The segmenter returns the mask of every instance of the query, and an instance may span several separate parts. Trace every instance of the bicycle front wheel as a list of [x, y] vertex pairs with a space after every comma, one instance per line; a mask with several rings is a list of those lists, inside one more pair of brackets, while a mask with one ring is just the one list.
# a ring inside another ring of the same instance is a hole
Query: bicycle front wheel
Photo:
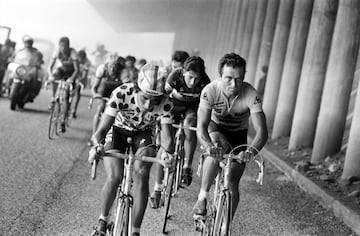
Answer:
[[57, 131], [59, 119], [60, 117], [60, 106], [59, 101], [57, 101], [51, 105], [51, 110], [49, 119], [48, 136], [49, 139], [53, 139], [55, 135], [58, 135], [58, 131]]
[[163, 226], [162, 231], [164, 234], [166, 233], [166, 229], [167, 221], [169, 218], [169, 212], [171, 200], [174, 191], [175, 173], [173, 172], [169, 174], [167, 186], [165, 190], [165, 208]]
[[229, 191], [226, 191], [222, 193], [218, 203], [216, 214], [214, 227], [213, 231], [213, 235], [217, 235], [228, 236], [230, 235], [230, 227], [232, 211], [231, 207], [231, 195]]
[[181, 181], [183, 168], [184, 160], [184, 153], [185, 152], [182, 151], [178, 152], [176, 167], [175, 174], [176, 172], [176, 175], [174, 191], [173, 195], [175, 195], [177, 192], [179, 190]]
[[127, 236], [131, 235], [130, 224], [130, 198], [128, 197], [124, 197], [119, 203], [117, 208], [116, 217], [114, 225], [114, 230], [112, 236]]

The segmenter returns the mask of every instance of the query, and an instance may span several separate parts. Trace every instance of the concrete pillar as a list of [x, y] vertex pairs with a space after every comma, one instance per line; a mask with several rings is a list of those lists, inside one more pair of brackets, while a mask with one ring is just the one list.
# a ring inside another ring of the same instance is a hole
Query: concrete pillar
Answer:
[[233, 6], [234, 14], [231, 31], [232, 31], [229, 43], [228, 51], [230, 52], [234, 52], [235, 51], [235, 47], [237, 32], [237, 28], [239, 23], [241, 6], [242, 2], [242, 0], [234, 0], [235, 4]]
[[360, 9], [360, 1], [356, 0], [340, 0], [339, 5], [330, 52], [328, 65], [325, 78], [325, 82], [320, 109], [311, 161], [313, 163], [320, 163], [326, 156], [334, 154], [340, 150], [345, 124], [349, 100], [354, 74], [360, 39], [360, 19], [359, 15]]
[[315, 0], [313, 8], [306, 49], [305, 50], [304, 60], [300, 80], [293, 121], [289, 143], [289, 149], [294, 149], [301, 146], [306, 147], [311, 147], [313, 144], [317, 122], [317, 119], [320, 107], [321, 98], [330, 48], [338, 4], [338, 0]]
[[349, 137], [347, 151], [346, 151], [344, 167], [341, 179], [348, 179], [351, 177], [355, 177], [360, 178], [360, 146], [359, 144], [360, 136], [360, 87], [359, 85], [358, 89], [355, 106], [353, 116]]
[[231, 0], [229, 2], [229, 12], [228, 10], [229, 17], [227, 35], [224, 35], [225, 41], [226, 39], [226, 44], [224, 48], [224, 52], [228, 53], [233, 51], [233, 49], [231, 45], [232, 43], [235, 39], [236, 35], [236, 31], [235, 26], [237, 22], [234, 20], [236, 19], [238, 14], [237, 10], [236, 5], [239, 5], [239, 1]]
[[307, 39], [311, 17], [312, 9], [314, 0], [296, 0], [294, 10], [289, 38], [281, 81], [279, 95], [272, 134], [272, 138], [274, 139], [281, 136], [289, 136], [291, 128], [295, 106], [298, 88]]
[[251, 0], [242, 0], [242, 2], [240, 12], [240, 17], [237, 30], [237, 33], [235, 45], [235, 50], [234, 50], [236, 53], [240, 54], [240, 49], [244, 36], [244, 32], [246, 23], [247, 13], [249, 2]]
[[245, 26], [244, 35], [242, 42], [240, 46], [240, 55], [246, 60], [248, 59], [248, 55], [250, 50], [252, 36], [254, 27], [255, 17], [257, 6], [259, 0], [252, 0], [250, 1], [249, 2], [249, 6], [248, 6], [246, 22]]
[[254, 82], [255, 78], [256, 66], [259, 55], [261, 43], [264, 27], [264, 23], [266, 14], [266, 10], [268, 1], [264, 0], [260, 0], [257, 5], [257, 7], [255, 17], [254, 28], [252, 37], [251, 41], [252, 41], [251, 45], [247, 62], [247, 69], [246, 81], [255, 86]]
[[273, 126], [274, 119], [281, 79], [289, 35], [291, 22], [295, 0], [280, 0], [279, 12], [273, 43], [273, 45], [269, 63], [269, 67], [265, 89], [263, 101], [263, 107], [267, 120], [267, 124], [269, 128]]
[[217, 78], [218, 73], [217, 72], [217, 67], [216, 65], [219, 58], [219, 56], [221, 49], [221, 40], [223, 36], [225, 21], [225, 15], [226, 1], [221, 1], [221, 5], [220, 7], [221, 9], [219, 15], [219, 22], [217, 28], [216, 39], [213, 44], [214, 52], [212, 59], [212, 65], [210, 70], [210, 75], [213, 77], [212, 80], [216, 78]]
[[256, 66], [254, 83], [257, 88], [258, 79], [262, 77], [263, 73], [263, 67], [268, 67], [271, 53], [274, 36], [278, 14], [280, 0], [269, 0], [267, 6], [265, 19], [262, 38], [260, 46], [259, 56], [256, 65]]

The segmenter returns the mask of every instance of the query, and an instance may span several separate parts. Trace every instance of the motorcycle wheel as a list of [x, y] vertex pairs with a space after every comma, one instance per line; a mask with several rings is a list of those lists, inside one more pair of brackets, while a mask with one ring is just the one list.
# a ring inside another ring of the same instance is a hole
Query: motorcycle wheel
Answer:
[[10, 94], [10, 108], [11, 110], [15, 110], [16, 109], [17, 101], [16, 102], [17, 98], [18, 91], [21, 85], [18, 83], [12, 83]]

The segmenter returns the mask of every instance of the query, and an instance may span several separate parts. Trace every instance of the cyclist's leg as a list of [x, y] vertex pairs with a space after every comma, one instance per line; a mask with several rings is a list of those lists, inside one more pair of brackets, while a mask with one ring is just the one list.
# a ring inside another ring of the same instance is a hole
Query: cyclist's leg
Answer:
[[[139, 232], [140, 228], [146, 208], [148, 199], [149, 191], [149, 182], [151, 163], [148, 163], [139, 161], [135, 161], [134, 168], [134, 189], [133, 193], [134, 199], [134, 208], [133, 215], [134, 213], [133, 230], [135, 232]], [[145, 131], [139, 132], [133, 137], [133, 145], [134, 153], [140, 146], [146, 146], [152, 143], [152, 131], [149, 129]], [[154, 148], [147, 148], [140, 154], [146, 156], [154, 156], [155, 159], [156, 152]]]
[[[155, 209], [159, 207], [161, 195], [161, 192], [163, 188], [163, 181], [164, 175], [163, 166], [159, 164], [154, 164], [156, 176], [155, 182], [154, 189], [153, 193], [151, 194], [150, 201], [150, 206]], [[162, 148], [160, 148], [156, 155], [156, 158], [161, 158], [161, 155], [163, 151]]]
[[64, 97], [62, 113], [62, 118], [61, 123], [65, 123], [66, 119], [68, 118], [70, 106], [69, 99], [70, 95], [71, 97], [70, 92], [70, 87], [68, 86], [66, 86], [65, 97]]
[[72, 113], [73, 118], [76, 118], [77, 114], [76, 115], [78, 107], [78, 106], [81, 96], [81, 87], [80, 83], [76, 83], [75, 89], [75, 93], [74, 98], [75, 99], [74, 106]]
[[[220, 169], [219, 164], [219, 160], [212, 157], [206, 157], [203, 163], [203, 169], [202, 174], [200, 191], [198, 196], [198, 200], [194, 207], [195, 214], [199, 214], [202, 215], [206, 213], [206, 201], [210, 188], [216, 177]], [[211, 139], [213, 143], [216, 143], [224, 149], [224, 151], [229, 150], [229, 144], [225, 136], [215, 123], [211, 121], [209, 127], [209, 134]]]
[[[183, 180], [186, 185], [190, 185], [192, 181], [192, 173], [191, 169], [193, 158], [197, 143], [197, 138], [196, 133], [197, 132], [186, 129], [184, 131], [185, 135], [184, 146], [184, 166], [183, 164], [184, 172], [184, 178]], [[186, 111], [184, 121], [184, 125], [187, 126], [196, 127], [197, 119], [196, 113], [196, 109], [191, 108]]]
[[[238, 205], [240, 196], [239, 193], [239, 183], [245, 169], [245, 163], [240, 164], [240, 163], [233, 161], [231, 167], [231, 173], [229, 185], [230, 185], [230, 190], [232, 194], [232, 215], [233, 217], [235, 213]], [[228, 131], [226, 132], [226, 136], [234, 148], [239, 145], [246, 144], [247, 144], [247, 130], [241, 130], [243, 131], [238, 131], [232, 132]], [[242, 151], [239, 148], [238, 152]], [[247, 148], [242, 148], [245, 149]]]
[[[123, 175], [123, 161], [118, 159], [108, 157], [104, 157], [103, 162], [104, 160], [104, 164], [106, 175], [106, 179], [102, 189], [101, 196], [102, 200], [101, 207], [101, 213], [98, 220], [104, 221], [100, 222], [99, 221], [99, 226], [103, 226], [103, 223], [104, 222], [106, 223], [108, 222], [109, 214], [111, 207], [116, 196], [117, 190], [121, 182]], [[120, 150], [121, 152], [125, 152], [126, 144], [126, 139], [120, 133], [118, 127], [111, 128], [106, 137], [105, 150], [116, 149]]]

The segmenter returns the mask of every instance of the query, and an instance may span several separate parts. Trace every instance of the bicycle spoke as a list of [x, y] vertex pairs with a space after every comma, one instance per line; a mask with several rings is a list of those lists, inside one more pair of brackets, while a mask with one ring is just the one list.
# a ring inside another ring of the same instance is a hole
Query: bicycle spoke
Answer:
[[162, 231], [165, 235], [166, 231], [166, 227], [167, 221], [169, 217], [168, 215], [170, 207], [171, 200], [173, 192], [173, 188], [175, 179], [174, 173], [175, 172], [169, 174], [169, 176], [167, 186], [165, 190], [165, 206], [164, 219]]
[[230, 192], [226, 191], [227, 192], [222, 193], [220, 198], [219, 201], [216, 214], [214, 226], [214, 235], [218, 235], [227, 236], [229, 235], [229, 230], [231, 219], [231, 197]]
[[116, 216], [116, 220], [115, 220], [113, 236], [126, 236], [128, 235], [129, 225], [130, 221], [129, 223], [130, 204], [130, 200], [129, 197], [124, 197], [126, 198], [122, 199], [118, 206]]

